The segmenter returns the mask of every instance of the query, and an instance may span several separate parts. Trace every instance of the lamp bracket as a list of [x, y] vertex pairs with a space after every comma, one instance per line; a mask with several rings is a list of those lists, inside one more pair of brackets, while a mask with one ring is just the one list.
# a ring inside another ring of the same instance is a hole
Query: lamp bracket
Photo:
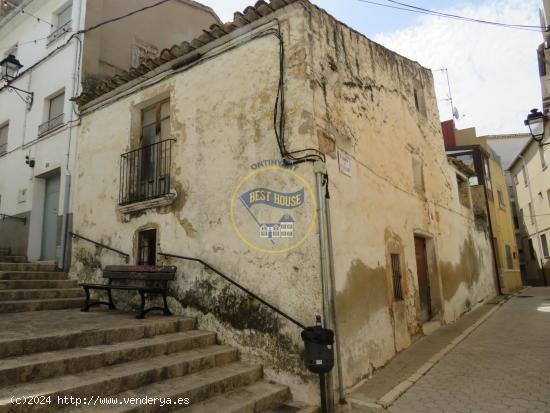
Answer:
[[[7, 86], [9, 92], [15, 92], [22, 101], [24, 101], [28, 106], [28, 110], [32, 106], [34, 98], [34, 92], [31, 92], [23, 90], [11, 85]], [[21, 93], [25, 94], [25, 96], [22, 96]]]

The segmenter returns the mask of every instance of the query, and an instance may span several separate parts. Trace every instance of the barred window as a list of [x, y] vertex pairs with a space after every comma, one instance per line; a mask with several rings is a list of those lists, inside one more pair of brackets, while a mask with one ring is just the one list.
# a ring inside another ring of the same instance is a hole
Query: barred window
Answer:
[[403, 300], [402, 282], [402, 278], [400, 266], [400, 254], [391, 254], [392, 276], [393, 281], [393, 285], [394, 299], [400, 301], [398, 300]]

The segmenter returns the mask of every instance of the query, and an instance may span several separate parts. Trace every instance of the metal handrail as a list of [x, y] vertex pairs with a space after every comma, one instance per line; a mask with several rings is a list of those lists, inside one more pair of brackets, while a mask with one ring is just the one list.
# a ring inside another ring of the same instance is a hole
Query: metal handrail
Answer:
[[22, 221], [25, 226], [28, 218], [23, 217], [19, 217], [8, 215], [9, 214], [0, 213], [0, 216], [2, 220], [9, 219]]
[[198, 258], [195, 258], [171, 254], [163, 253], [159, 253], [157, 254], [166, 257], [176, 258], [185, 260], [197, 262], [201, 264], [205, 267], [211, 270], [253, 298], [260, 302], [291, 322], [302, 329], [306, 329], [305, 325], [304, 325], [295, 319], [273, 305], [261, 298], [220, 271], [209, 264]]
[[43, 123], [38, 127], [38, 132], [39, 136], [43, 135], [52, 130], [62, 125], [63, 123], [64, 117], [64, 113], [54, 117]]
[[69, 232], [69, 236], [70, 235], [74, 238], [78, 238], [84, 240], [102, 248], [112, 251], [120, 255], [125, 257], [127, 259], [129, 258], [129, 254], [128, 254], [116, 249], [104, 244], [97, 242], [73, 232]]

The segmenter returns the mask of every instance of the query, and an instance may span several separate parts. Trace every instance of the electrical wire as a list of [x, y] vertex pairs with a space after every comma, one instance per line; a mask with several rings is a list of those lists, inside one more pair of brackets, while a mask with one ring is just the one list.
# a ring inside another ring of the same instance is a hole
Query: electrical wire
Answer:
[[[549, 32], [548, 28], [537, 26], [531, 26], [515, 24], [509, 24], [487, 21], [455, 15], [418, 8], [415, 6], [410, 6], [405, 3], [398, 3], [406, 6], [402, 7], [388, 4], [385, 4], [370, 0], [355, 0], [359, 2], [378, 6], [393, 9], [438, 17], [441, 17], [455, 20], [476, 23], [494, 25], [499, 27], [520, 30], [539, 32]], [[392, 0], [385, 0], [390, 1]]]
[[[19, 11], [20, 14], [26, 14], [34, 18], [40, 23], [48, 24], [51, 28], [58, 27], [56, 26], [50, 22], [42, 18], [36, 16], [32, 14], [26, 10], [21, 7]], [[3, 0], [3, 3], [7, 4], [12, 7], [16, 9], [20, 7], [6, 0]]]
[[326, 158], [324, 153], [314, 148], [308, 148], [300, 150], [289, 151], [286, 149], [285, 136], [285, 125], [286, 121], [285, 102], [285, 73], [284, 69], [285, 61], [285, 53], [284, 40], [281, 33], [280, 23], [277, 19], [278, 30], [273, 32], [274, 36], [279, 40], [279, 77], [278, 88], [275, 102], [273, 122], [274, 131], [279, 148], [280, 154], [286, 165], [297, 165], [306, 162], [315, 162], [317, 161], [326, 162]]
[[387, 1], [405, 7], [433, 14], [436, 14], [442, 17], [446, 17], [474, 22], [493, 25], [509, 27], [520, 28], [525, 28], [541, 30], [547, 31], [547, 28], [539, 26], [532, 25], [514, 24], [510, 24], [497, 22], [478, 19], [462, 16], [446, 13], [436, 11], [412, 5], [394, 0], [385, 0]]

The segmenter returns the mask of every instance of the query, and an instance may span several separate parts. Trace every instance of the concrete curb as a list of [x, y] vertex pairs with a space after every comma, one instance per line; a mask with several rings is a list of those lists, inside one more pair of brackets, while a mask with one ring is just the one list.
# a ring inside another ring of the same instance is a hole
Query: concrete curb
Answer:
[[433, 356], [419, 368], [410, 376], [394, 387], [379, 399], [372, 402], [366, 402], [351, 398], [347, 399], [350, 404], [360, 407], [364, 407], [372, 409], [386, 409], [391, 406], [394, 402], [427, 373], [444, 357], [481, 325], [486, 321], [507, 302], [513, 297], [524, 292], [527, 288], [524, 288], [502, 299], [503, 300], [496, 304], [494, 308], [465, 330], [449, 344], [444, 348]]

